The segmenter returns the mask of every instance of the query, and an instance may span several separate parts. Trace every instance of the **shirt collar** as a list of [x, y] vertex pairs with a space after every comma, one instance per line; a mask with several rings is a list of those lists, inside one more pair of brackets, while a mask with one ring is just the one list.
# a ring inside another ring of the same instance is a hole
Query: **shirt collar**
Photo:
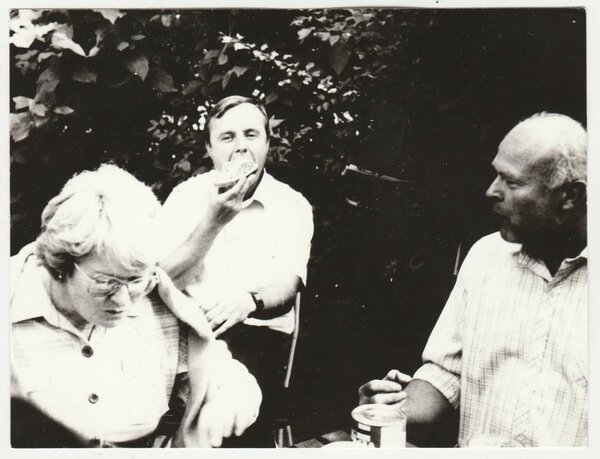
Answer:
[[556, 273], [552, 275], [544, 262], [526, 253], [521, 246], [515, 253], [517, 256], [517, 263], [524, 268], [528, 269], [543, 278], [549, 282], [553, 281], [557, 282], [563, 279], [575, 270], [587, 262], [587, 247], [582, 250], [579, 255], [573, 258], [567, 258], [562, 261]]
[[587, 245], [580, 253], [578, 256], [572, 259], [567, 259], [564, 261], [570, 262], [574, 261], [580, 258], [585, 258], [587, 261], [588, 257], [588, 254], [587, 256], [588, 250]]
[[44, 277], [49, 274], [39, 261], [35, 255], [32, 253], [26, 257], [22, 266], [16, 268], [21, 270], [18, 275], [19, 277], [15, 284], [11, 302], [11, 323], [13, 323], [38, 318], [45, 318], [49, 323], [56, 324], [60, 321], [58, 310], [54, 307], [43, 281]]
[[261, 179], [258, 185], [250, 199], [248, 201], [248, 206], [254, 201], [260, 204], [264, 207], [268, 206], [276, 196], [276, 193], [273, 192], [273, 187], [275, 184], [275, 179], [263, 168], [263, 174]]
[[[538, 260], [532, 257], [524, 251], [521, 244], [516, 244], [516, 246], [513, 253], [518, 257], [517, 259], [519, 264], [525, 265], [529, 264], [533, 262], [538, 262]], [[588, 256], [587, 253], [587, 245], [576, 257], [563, 259], [563, 262], [570, 264], [575, 263], [581, 260], [587, 261]]]

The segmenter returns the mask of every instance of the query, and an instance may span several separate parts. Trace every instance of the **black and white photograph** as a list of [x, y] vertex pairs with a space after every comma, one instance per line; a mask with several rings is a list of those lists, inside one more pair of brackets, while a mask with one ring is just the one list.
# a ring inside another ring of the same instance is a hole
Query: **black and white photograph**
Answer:
[[176, 448], [267, 449], [377, 449], [485, 448], [499, 451], [549, 448], [580, 454], [593, 444], [589, 381], [594, 311], [588, 290], [588, 207], [588, 122], [591, 118], [591, 71], [589, 1], [505, 6], [471, 2], [468, 7], [425, 0], [419, 3], [264, 6], [215, 4], [108, 7], [90, 4], [10, 7], [7, 12], [8, 118], [5, 124], [8, 178], [5, 290], [8, 447], [13, 453], [29, 449], [165, 449]]

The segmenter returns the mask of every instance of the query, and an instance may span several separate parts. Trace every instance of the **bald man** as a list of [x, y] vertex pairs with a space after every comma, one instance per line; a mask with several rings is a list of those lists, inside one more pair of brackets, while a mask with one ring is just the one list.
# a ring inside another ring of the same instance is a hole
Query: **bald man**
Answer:
[[458, 446], [504, 445], [515, 446], [586, 446], [588, 441], [587, 336], [587, 237], [586, 174], [587, 138], [585, 128], [570, 118], [561, 114], [539, 113], [517, 124], [504, 138], [492, 163], [497, 175], [485, 194], [494, 202], [493, 208], [500, 220], [500, 231], [483, 238], [474, 245], [464, 262], [453, 290], [423, 352], [424, 365], [412, 377], [393, 370], [382, 380], [373, 380], [359, 388], [360, 403], [386, 403], [402, 408], [408, 416], [407, 436], [413, 443], [434, 444], [444, 426], [458, 414]]

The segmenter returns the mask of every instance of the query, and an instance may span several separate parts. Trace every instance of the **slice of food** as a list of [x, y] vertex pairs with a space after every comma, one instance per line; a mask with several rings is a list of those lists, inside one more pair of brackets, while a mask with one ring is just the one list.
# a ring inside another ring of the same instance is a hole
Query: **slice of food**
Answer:
[[218, 173], [218, 174], [214, 184], [220, 188], [226, 188], [234, 185], [238, 180], [251, 174], [257, 170], [258, 166], [251, 156], [239, 156], [234, 158], [230, 161], [224, 164], [222, 169]]

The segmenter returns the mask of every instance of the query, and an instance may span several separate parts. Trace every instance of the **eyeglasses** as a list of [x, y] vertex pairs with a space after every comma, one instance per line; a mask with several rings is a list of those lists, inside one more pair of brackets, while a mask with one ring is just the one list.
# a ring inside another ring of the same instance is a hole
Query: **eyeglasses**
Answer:
[[92, 295], [100, 297], [114, 295], [122, 286], [126, 287], [131, 298], [140, 297], [150, 293], [154, 287], [158, 284], [159, 279], [155, 273], [149, 275], [136, 278], [129, 281], [124, 281], [111, 276], [97, 275], [92, 277], [84, 271], [74, 262], [75, 268], [89, 280], [88, 292]]

